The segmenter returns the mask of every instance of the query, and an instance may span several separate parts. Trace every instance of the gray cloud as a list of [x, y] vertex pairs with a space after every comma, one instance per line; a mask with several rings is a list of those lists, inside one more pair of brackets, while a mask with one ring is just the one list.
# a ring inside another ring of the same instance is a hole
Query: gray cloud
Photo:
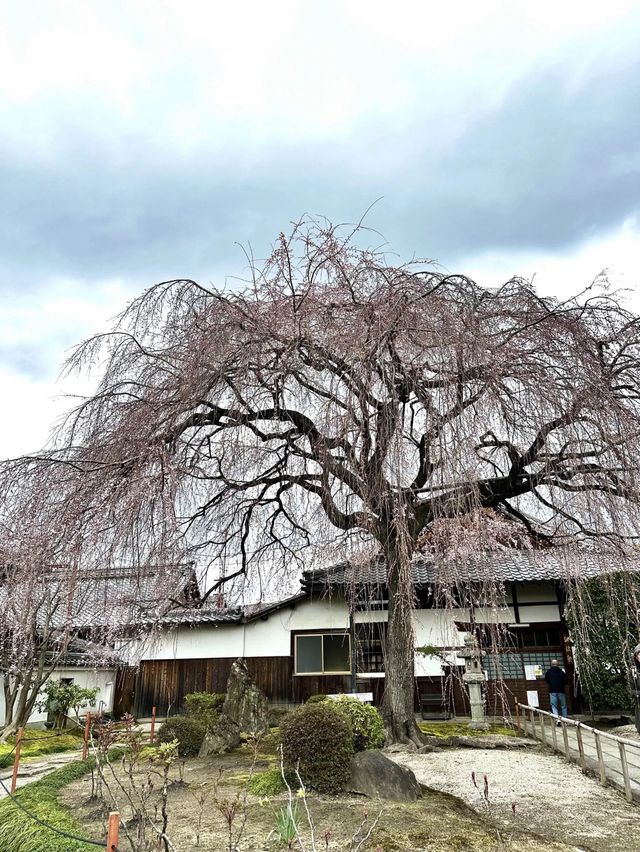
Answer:
[[469, 254], [486, 249], [559, 249], [608, 230], [638, 211], [640, 195], [640, 61], [613, 73], [594, 77], [577, 89], [566, 90], [562, 75], [549, 72], [530, 77], [513, 88], [500, 106], [474, 120], [447, 146], [438, 143], [439, 128], [414, 116], [399, 132], [372, 118], [342, 144], [327, 142], [267, 148], [259, 158], [199, 153], [190, 159], [174, 157], [171, 150], [155, 145], [151, 153], [139, 137], [111, 136], [108, 141], [77, 127], [59, 135], [52, 158], [29, 159], [7, 150], [0, 163], [3, 202], [0, 223], [0, 288], [32, 287], [51, 274], [97, 280], [121, 275], [131, 280], [136, 289], [163, 277], [189, 276], [204, 279], [239, 269], [241, 254], [234, 242], [251, 242], [257, 254], [263, 254], [279, 231], [305, 211], [322, 213], [335, 220], [355, 220], [379, 195], [385, 197], [368, 218], [400, 253], [433, 256], [451, 268]]

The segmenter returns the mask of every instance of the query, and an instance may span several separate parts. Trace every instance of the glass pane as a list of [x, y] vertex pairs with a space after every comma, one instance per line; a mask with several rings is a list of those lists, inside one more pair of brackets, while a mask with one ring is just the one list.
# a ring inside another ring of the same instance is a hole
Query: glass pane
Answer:
[[521, 655], [517, 654], [487, 655], [484, 659], [484, 668], [486, 669], [489, 679], [515, 679], [524, 677], [524, 670]]
[[346, 672], [350, 671], [349, 639], [346, 633], [341, 635], [326, 635], [323, 637], [324, 645], [324, 672]]
[[296, 673], [322, 673], [322, 636], [314, 635], [316, 636], [296, 636]]

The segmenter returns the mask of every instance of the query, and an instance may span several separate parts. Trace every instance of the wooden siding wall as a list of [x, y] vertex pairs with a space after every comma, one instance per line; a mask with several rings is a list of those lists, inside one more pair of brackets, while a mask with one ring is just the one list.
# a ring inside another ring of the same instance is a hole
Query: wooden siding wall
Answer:
[[[116, 708], [133, 712], [137, 718], [149, 717], [154, 704], [159, 715], [181, 713], [184, 696], [195, 691], [224, 692], [232, 663], [235, 658], [143, 661], [135, 679], [135, 700], [132, 708], [116, 695]], [[293, 676], [293, 660], [289, 657], [258, 657], [247, 659], [248, 670], [273, 704], [301, 704], [316, 693], [333, 694], [351, 691], [350, 677], [345, 675], [305, 676]], [[511, 679], [504, 682], [502, 689], [496, 689], [496, 681], [489, 681], [486, 686], [487, 711], [489, 715], [503, 715], [508, 711], [503, 702], [506, 697], [510, 713], [514, 713], [516, 697], [521, 703], [526, 703], [527, 689], [538, 690], [541, 709], [550, 710], [548, 687], [542, 679], [534, 682]], [[455, 715], [469, 715], [468, 698], [458, 675], [450, 678], [418, 677], [415, 682], [415, 711], [420, 709], [420, 696], [426, 694], [441, 695], [444, 687], [447, 702]], [[384, 689], [384, 679], [358, 680], [358, 688], [363, 691], [373, 691], [375, 706], [381, 706]], [[570, 714], [578, 709], [569, 686], [566, 690]]]
[[[184, 695], [193, 692], [225, 692], [227, 681], [234, 658], [192, 659], [143, 661], [137, 674], [135, 690], [135, 716], [142, 718], [150, 716], [154, 704], [159, 715], [165, 715], [169, 710], [173, 714], [181, 711]], [[289, 657], [253, 657], [246, 660], [249, 671], [272, 703], [301, 703], [314, 694], [348, 692], [350, 688], [350, 676], [293, 676], [293, 660]]]

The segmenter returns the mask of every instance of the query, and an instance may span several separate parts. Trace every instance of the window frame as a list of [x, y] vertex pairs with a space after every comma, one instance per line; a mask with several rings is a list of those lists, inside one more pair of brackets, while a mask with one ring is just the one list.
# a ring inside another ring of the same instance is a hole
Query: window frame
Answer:
[[[352, 665], [352, 650], [351, 637], [349, 631], [345, 630], [323, 630], [319, 630], [299, 631], [292, 633], [293, 655], [293, 677], [317, 676], [319, 677], [351, 675], [351, 668], [339, 671], [324, 671], [324, 636], [339, 636], [347, 640], [348, 654], [349, 665]], [[298, 637], [309, 638], [318, 636], [321, 640], [321, 649], [322, 671], [308, 672], [297, 672], [298, 658]]]

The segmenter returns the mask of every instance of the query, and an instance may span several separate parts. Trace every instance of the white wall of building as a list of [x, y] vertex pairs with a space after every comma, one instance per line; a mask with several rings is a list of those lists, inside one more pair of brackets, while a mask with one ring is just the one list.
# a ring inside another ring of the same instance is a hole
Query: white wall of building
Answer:
[[[72, 678], [75, 685], [85, 688], [99, 688], [95, 705], [87, 708], [82, 712], [97, 712], [101, 709], [105, 712], [111, 712], [113, 708], [114, 693], [116, 673], [113, 669], [106, 670], [102, 669], [97, 670], [78, 667], [55, 669], [50, 680], [59, 680], [63, 678]], [[28, 719], [28, 724], [43, 723], [47, 718], [47, 712], [35, 710]], [[5, 724], [5, 707], [2, 677], [0, 675], [0, 723]]]
[[[306, 600], [273, 612], [263, 619], [259, 618], [247, 624], [200, 625], [192, 627], [180, 627], [163, 633], [151, 643], [137, 649], [131, 656], [141, 659], [167, 660], [182, 659], [291, 656], [291, 632], [306, 630], [347, 630], [349, 625], [348, 609], [343, 598]], [[466, 623], [472, 618], [468, 609], [461, 608], [457, 610], [423, 609], [415, 611], [416, 647], [431, 646], [447, 649], [459, 647], [463, 644], [465, 634], [456, 628], [455, 621]], [[541, 584], [528, 590], [526, 586], [518, 587], [520, 621], [526, 623], [560, 620], [559, 608], [555, 600], [555, 590], [551, 584]], [[509, 624], [515, 622], [515, 612], [512, 606], [501, 608], [478, 608], [474, 613], [476, 622]], [[440, 676], [442, 672], [443, 658], [415, 653], [415, 672], [417, 676]], [[355, 623], [384, 622], [388, 620], [388, 612], [380, 610], [355, 612]], [[547, 601], [548, 605], [528, 606], [527, 601]], [[450, 663], [460, 665], [464, 662], [450, 653]]]

